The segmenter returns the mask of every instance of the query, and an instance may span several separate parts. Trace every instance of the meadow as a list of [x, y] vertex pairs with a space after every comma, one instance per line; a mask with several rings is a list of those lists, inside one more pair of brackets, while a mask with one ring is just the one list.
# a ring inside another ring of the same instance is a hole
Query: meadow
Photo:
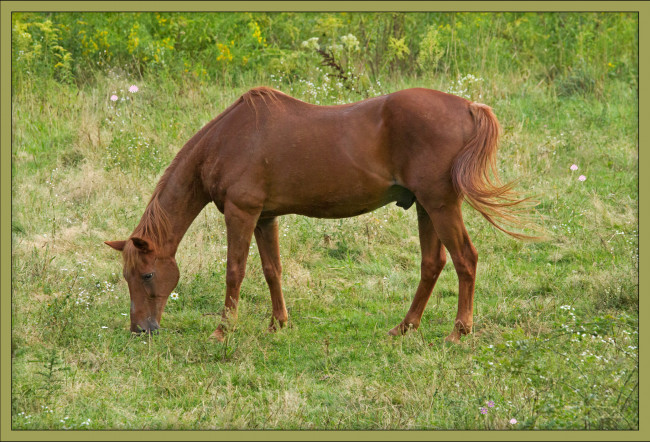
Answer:
[[[207, 430], [262, 429], [285, 430], [635, 430], [639, 429], [638, 166], [638, 15], [633, 13], [25, 13], [12, 15], [12, 430]], [[410, 87], [429, 87], [492, 105], [503, 129], [497, 166], [504, 181], [518, 179], [517, 190], [540, 201], [531, 215], [547, 239], [523, 243], [500, 233], [468, 206], [463, 209], [467, 227], [479, 255], [473, 332], [458, 345], [443, 343], [456, 315], [458, 281], [450, 258], [439, 278], [419, 329], [397, 338], [386, 335], [405, 316], [419, 280], [420, 256], [415, 208], [406, 211], [392, 204], [353, 219], [325, 220], [290, 215], [280, 218], [280, 243], [289, 325], [276, 333], [266, 332], [272, 306], [254, 240], [251, 247], [235, 331], [222, 343], [210, 340], [224, 303], [226, 243], [224, 218], [212, 204], [197, 217], [176, 253], [182, 277], [167, 306], [157, 336], [129, 332], [129, 296], [120, 256], [102, 242], [127, 238], [138, 222], [161, 174], [186, 141], [249, 88], [265, 84], [313, 104], [348, 103]]]

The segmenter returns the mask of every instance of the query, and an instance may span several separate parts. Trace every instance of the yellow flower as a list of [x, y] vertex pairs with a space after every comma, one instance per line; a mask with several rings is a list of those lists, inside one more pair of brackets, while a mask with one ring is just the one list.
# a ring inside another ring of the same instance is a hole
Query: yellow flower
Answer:
[[265, 40], [262, 36], [261, 34], [261, 30], [258, 23], [256, 22], [252, 22], [251, 26], [254, 30], [253, 35], [257, 40], [259, 44], [265, 42]]
[[226, 60], [230, 61], [234, 58], [233, 57], [228, 46], [225, 45], [220, 43], [217, 43], [217, 47], [220, 53], [221, 54], [217, 57], [217, 61]]

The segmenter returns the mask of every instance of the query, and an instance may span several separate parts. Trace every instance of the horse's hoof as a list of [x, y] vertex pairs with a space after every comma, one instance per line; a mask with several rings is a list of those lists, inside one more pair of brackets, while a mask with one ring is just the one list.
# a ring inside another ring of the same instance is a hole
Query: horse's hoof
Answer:
[[447, 342], [455, 344], [460, 344], [460, 333], [456, 331], [454, 331], [445, 338], [445, 342]]
[[401, 323], [395, 327], [388, 332], [389, 335], [394, 336], [400, 336], [405, 334], [410, 330], [414, 330], [418, 328], [414, 325], [415, 324], [409, 323], [408, 325], [404, 323]]
[[399, 336], [403, 334], [401, 330], [401, 324], [388, 331], [388, 335], [393, 336]]
[[268, 328], [268, 332], [273, 333], [274, 333], [285, 327], [286, 323], [287, 324], [288, 320], [285, 315], [285, 319], [280, 320], [275, 318], [272, 318], [270, 324]]
[[210, 337], [210, 338], [215, 340], [219, 342], [224, 342], [225, 338], [225, 334], [223, 330], [219, 329], [216, 329]]

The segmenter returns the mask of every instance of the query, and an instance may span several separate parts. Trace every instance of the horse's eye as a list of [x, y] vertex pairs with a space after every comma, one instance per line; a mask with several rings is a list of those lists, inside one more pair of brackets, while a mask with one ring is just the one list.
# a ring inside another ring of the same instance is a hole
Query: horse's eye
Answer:
[[153, 278], [154, 274], [155, 273], [147, 273], [142, 275], [142, 279], [145, 281], [149, 281]]

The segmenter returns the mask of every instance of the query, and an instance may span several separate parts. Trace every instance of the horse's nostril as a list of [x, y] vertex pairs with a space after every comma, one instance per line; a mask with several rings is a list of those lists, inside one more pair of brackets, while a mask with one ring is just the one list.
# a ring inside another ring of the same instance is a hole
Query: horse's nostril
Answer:
[[144, 332], [148, 334], [157, 334], [158, 332], [157, 330], [160, 328], [158, 324], [155, 320], [148, 319], [147, 321], [146, 319], [146, 324], [142, 328], [142, 332]]
[[136, 334], [140, 334], [145, 333], [150, 334], [157, 333], [157, 331], [160, 327], [157, 321], [150, 319], [146, 319], [138, 323], [132, 323], [131, 328], [131, 332]]

